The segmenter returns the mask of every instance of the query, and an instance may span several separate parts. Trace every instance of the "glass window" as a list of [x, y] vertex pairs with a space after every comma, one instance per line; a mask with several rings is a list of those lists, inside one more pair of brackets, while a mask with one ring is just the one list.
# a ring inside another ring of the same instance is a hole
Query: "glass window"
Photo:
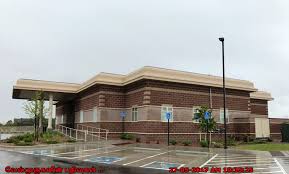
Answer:
[[83, 111], [81, 109], [80, 114], [80, 123], [83, 123]]
[[132, 110], [132, 121], [138, 121], [138, 108], [137, 107], [133, 107]]
[[170, 121], [173, 121], [173, 109], [172, 105], [162, 105], [161, 112], [161, 120], [163, 121], [167, 121], [166, 114], [168, 111], [171, 115], [171, 117]]
[[93, 108], [93, 122], [97, 122], [97, 108], [95, 108], [97, 107]]
[[199, 123], [199, 119], [194, 119], [197, 117], [197, 113], [199, 113], [200, 106], [194, 106], [193, 109], [193, 116], [192, 114], [193, 123]]
[[61, 124], [65, 123], [64, 122], [64, 118], [62, 117], [64, 117], [62, 113], [61, 118]]
[[[222, 107], [220, 110], [220, 119], [219, 123], [224, 124], [224, 110]], [[226, 123], [230, 122], [229, 121], [229, 113], [227, 108], [226, 110]]]

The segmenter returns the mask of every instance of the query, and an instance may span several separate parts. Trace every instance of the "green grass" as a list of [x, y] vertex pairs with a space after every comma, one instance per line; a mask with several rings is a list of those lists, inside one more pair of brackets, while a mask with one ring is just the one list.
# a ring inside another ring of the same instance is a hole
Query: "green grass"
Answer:
[[263, 144], [246, 144], [240, 145], [236, 147], [238, 149], [247, 150], [251, 150], [268, 151], [289, 151], [289, 143], [267, 143]]

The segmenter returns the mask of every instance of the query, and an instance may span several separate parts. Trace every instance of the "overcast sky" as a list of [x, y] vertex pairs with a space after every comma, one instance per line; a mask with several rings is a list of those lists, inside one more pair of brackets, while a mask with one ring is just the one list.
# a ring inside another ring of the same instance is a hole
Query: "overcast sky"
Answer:
[[271, 92], [275, 100], [269, 103], [269, 117], [289, 117], [289, 83], [288, 79], [289, 57], [289, 1], [285, 0], [198, 0], [130, 0], [83, 0], [79, 1], [67, 0], [26, 1], [0, 0], [0, 6], [0, 101], [1, 105], [0, 116], [0, 122], [4, 122], [15, 117], [25, 117], [22, 107], [24, 101], [12, 99], [12, 87], [18, 78], [26, 78], [80, 83], [90, 78], [100, 72], [108, 72], [125, 74], [143, 66], [148, 65], [215, 75], [222, 75], [221, 62], [221, 44], [218, 40], [219, 36], [225, 36], [226, 75], [230, 77], [253, 81], [256, 88]]

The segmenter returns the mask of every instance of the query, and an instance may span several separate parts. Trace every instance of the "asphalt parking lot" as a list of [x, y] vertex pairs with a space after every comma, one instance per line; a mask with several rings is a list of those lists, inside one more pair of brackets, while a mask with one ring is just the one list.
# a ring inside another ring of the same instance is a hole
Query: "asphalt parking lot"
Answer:
[[[93, 144], [77, 144], [73, 145], [62, 145], [29, 149], [31, 148], [24, 148], [13, 150], [27, 155], [41, 157], [47, 157], [64, 162], [71, 163], [78, 161], [87, 162], [84, 164], [103, 164], [106, 166], [119, 166], [117, 167], [152, 169], [168, 173], [170, 168], [181, 169], [189, 169], [191, 173], [193, 168], [209, 168], [209, 170], [204, 173], [210, 173], [211, 168], [218, 168], [224, 173], [224, 169], [237, 168], [242, 168], [248, 171], [243, 173], [269, 173], [284, 174], [289, 173], [289, 157], [281, 156], [273, 156], [267, 152], [241, 151], [233, 150], [213, 149], [209, 150], [205, 148], [181, 147], [169, 146], [171, 147], [142, 144], [120, 146]], [[252, 168], [252, 172], [248, 170]]]

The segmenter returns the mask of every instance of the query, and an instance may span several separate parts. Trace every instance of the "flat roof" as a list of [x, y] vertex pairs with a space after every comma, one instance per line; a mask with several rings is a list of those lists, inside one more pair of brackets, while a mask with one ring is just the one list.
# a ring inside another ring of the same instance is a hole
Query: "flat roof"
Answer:
[[[19, 79], [13, 87], [13, 98], [19, 98], [15, 92], [18, 91], [28, 90], [29, 91], [40, 91], [60, 93], [69, 93], [74, 94], [82, 91], [96, 84], [102, 84], [118, 86], [123, 86], [134, 82], [139, 80], [146, 79], [156, 80], [197, 85], [216, 87], [222, 87], [222, 77], [210, 75], [194, 73], [190, 72], [168, 69], [149, 66], [146, 66], [141, 68], [126, 75], [108, 73], [102, 72], [98, 74], [92, 78], [84, 82], [79, 84], [75, 83], [69, 83], [48, 81], [28, 79]], [[231, 89], [241, 90], [253, 92], [257, 92], [257, 90], [252, 82], [246, 80], [242, 80], [230, 78], [226, 78], [226, 88]], [[252, 95], [253, 98], [257, 95]]]
[[270, 101], [274, 99], [273, 98], [270, 93], [263, 91], [258, 91], [250, 93], [250, 98], [255, 99], [266, 100]]

